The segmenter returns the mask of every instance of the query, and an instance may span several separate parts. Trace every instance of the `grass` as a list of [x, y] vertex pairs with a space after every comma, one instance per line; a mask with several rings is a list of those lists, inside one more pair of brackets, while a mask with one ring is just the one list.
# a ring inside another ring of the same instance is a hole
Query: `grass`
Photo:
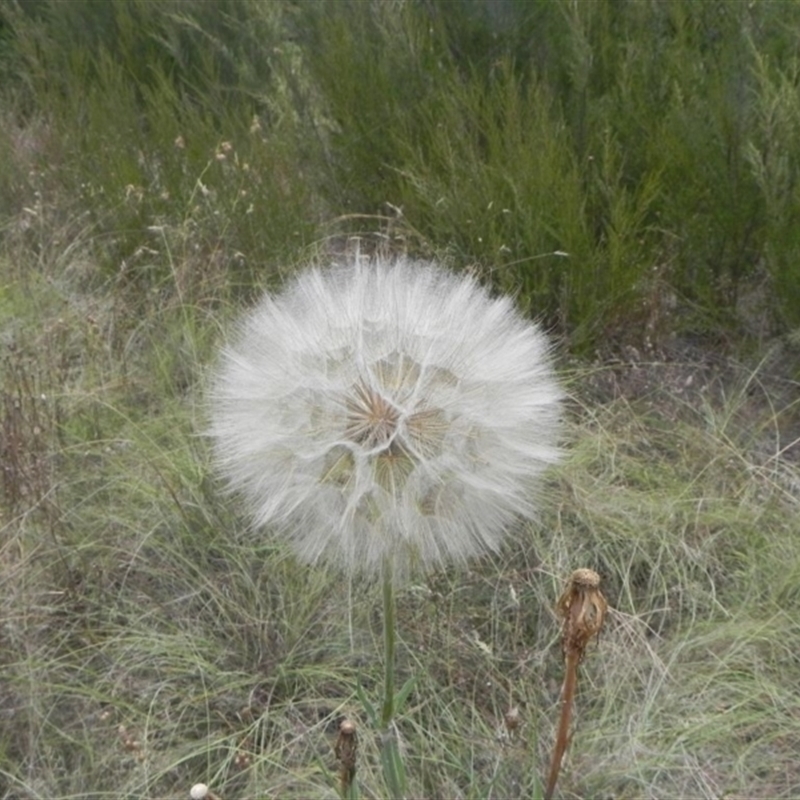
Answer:
[[360, 796], [385, 797], [376, 742], [358, 697], [360, 687], [375, 704], [382, 690], [380, 586], [352, 585], [335, 572], [299, 566], [280, 542], [252, 533], [214, 477], [203, 432], [206, 371], [238, 312], [297, 265], [359, 243], [437, 256], [458, 268], [469, 264], [547, 321], [562, 342], [560, 367], [570, 395], [566, 462], [553, 472], [539, 523], [517, 532], [501, 555], [421, 579], [398, 594], [398, 684], [418, 676], [399, 722], [411, 797], [520, 798], [539, 796], [555, 731], [562, 666], [555, 600], [574, 567], [597, 569], [612, 607], [601, 641], [581, 667], [575, 729], [556, 796], [632, 798], [791, 798], [800, 792], [795, 746], [800, 730], [800, 513], [796, 229], [796, 70], [788, 53], [796, 11], [779, 3], [509, 3], [498, 17], [476, 2], [451, 13], [444, 4], [311, 5], [240, 3], [212, 7], [188, 2], [108, 4], [8, 3], [0, 7], [0, 346], [0, 464], [0, 799], [182, 798], [201, 780], [224, 799], [337, 797], [334, 737], [345, 715], [360, 726]]
[[[25, 349], [4, 374], [5, 397], [27, 399], [4, 417], [5, 465], [20, 464], [6, 479], [2, 561], [4, 638], [2, 706], [10, 720], [0, 750], [5, 797], [182, 797], [201, 779], [225, 797], [336, 797], [332, 742], [341, 717], [354, 717], [363, 731], [359, 775], [363, 796], [383, 796], [376, 749], [356, 696], [359, 683], [378, 701], [381, 677], [379, 587], [351, 586], [334, 574], [298, 566], [280, 544], [251, 537], [211, 476], [201, 431], [203, 371], [221, 323], [218, 313], [188, 325], [197, 310], [158, 298], [145, 319], [121, 341], [127, 359], [109, 357], [115, 327], [106, 316], [87, 321], [82, 305], [100, 299], [71, 287], [54, 291], [48, 267], [3, 263], [4, 284], [29, 299], [13, 317]], [[799, 786], [792, 743], [798, 735], [797, 604], [797, 466], [778, 456], [783, 422], [798, 410], [770, 406], [780, 392], [752, 393], [760, 372], [730, 374], [725, 396], [689, 398], [662, 388], [641, 397], [607, 389], [610, 382], [647, 369], [655, 381], [675, 365], [576, 367], [566, 374], [573, 397], [569, 461], [555, 473], [542, 523], [516, 537], [502, 557], [477, 562], [469, 571], [433, 575], [399, 595], [400, 681], [415, 673], [419, 681], [401, 722], [413, 797], [528, 797], [535, 791], [552, 742], [560, 669], [558, 626], [551, 609], [565, 576], [578, 564], [600, 570], [614, 610], [598, 648], [583, 665], [576, 733], [562, 779], [563, 796], [665, 797], [791, 797]], [[521, 709], [521, 726], [508, 732], [503, 717], [513, 706]]]

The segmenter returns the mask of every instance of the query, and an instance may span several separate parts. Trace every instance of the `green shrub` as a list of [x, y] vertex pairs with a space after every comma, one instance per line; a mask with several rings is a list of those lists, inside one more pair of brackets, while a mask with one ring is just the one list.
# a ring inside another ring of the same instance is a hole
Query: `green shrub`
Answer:
[[264, 266], [281, 263], [313, 237], [315, 211], [310, 188], [299, 169], [299, 138], [271, 64], [296, 58], [291, 51], [276, 54], [281, 12], [259, 3], [211, 4], [182, 0], [174, 2], [39, 3], [14, 9], [7, 16], [17, 51], [17, 67], [27, 88], [27, 99], [18, 105], [23, 112], [31, 105], [48, 120], [52, 150], [42, 153], [42, 169], [51, 175], [50, 183], [92, 216], [97, 245], [95, 253], [107, 277], [121, 276], [151, 289], [171, 280], [175, 256], [191, 260], [194, 275], [222, 266], [244, 289], [260, 282]]

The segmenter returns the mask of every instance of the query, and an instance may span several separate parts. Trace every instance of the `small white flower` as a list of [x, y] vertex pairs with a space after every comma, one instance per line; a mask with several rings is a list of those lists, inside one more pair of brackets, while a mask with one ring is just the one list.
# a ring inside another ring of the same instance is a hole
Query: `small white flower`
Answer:
[[400, 258], [301, 272], [280, 295], [269, 296], [246, 318], [235, 341], [222, 355], [212, 390], [211, 429], [217, 460], [232, 489], [240, 491], [257, 526], [269, 525], [288, 538], [301, 558], [313, 562], [326, 557], [353, 573], [377, 573], [385, 566], [394, 574], [455, 561], [498, 548], [504, 532], [517, 516], [533, 516], [537, 480], [544, 469], [556, 461], [561, 393], [552, 369], [547, 339], [537, 326], [519, 315], [509, 297], [493, 298], [473, 278], [454, 274], [433, 265]]

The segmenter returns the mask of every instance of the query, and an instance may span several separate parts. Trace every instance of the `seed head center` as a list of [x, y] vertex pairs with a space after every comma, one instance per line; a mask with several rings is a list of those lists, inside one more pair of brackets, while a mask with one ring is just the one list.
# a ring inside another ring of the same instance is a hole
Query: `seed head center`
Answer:
[[393, 404], [379, 393], [362, 383], [358, 383], [353, 388], [352, 394], [347, 398], [347, 435], [351, 440], [368, 447], [373, 447], [389, 442], [398, 427], [400, 414]]

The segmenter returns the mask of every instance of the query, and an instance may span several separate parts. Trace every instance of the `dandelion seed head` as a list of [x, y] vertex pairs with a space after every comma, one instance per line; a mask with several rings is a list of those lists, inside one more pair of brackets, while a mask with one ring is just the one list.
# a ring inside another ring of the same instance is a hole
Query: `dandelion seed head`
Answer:
[[559, 408], [562, 394], [553, 372], [546, 335], [517, 311], [508, 297], [493, 298], [474, 278], [457, 275], [432, 264], [401, 259], [361, 261], [327, 269], [310, 269], [297, 275], [279, 295], [268, 295], [246, 319], [219, 361], [211, 394], [211, 432], [217, 461], [231, 488], [241, 493], [256, 526], [267, 526], [284, 535], [305, 561], [331, 560], [352, 573], [377, 573], [387, 564], [396, 575], [468, 558], [497, 548], [514, 518], [534, 516], [540, 473], [558, 459]]

